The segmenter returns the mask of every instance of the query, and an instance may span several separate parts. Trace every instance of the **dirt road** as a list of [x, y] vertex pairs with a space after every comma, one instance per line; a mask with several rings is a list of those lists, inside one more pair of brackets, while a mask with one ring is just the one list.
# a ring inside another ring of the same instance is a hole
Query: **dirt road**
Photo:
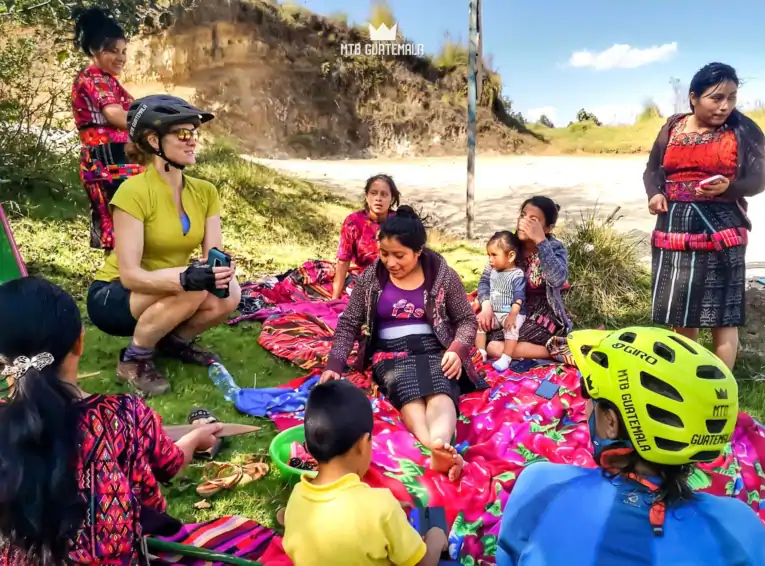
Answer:
[[[476, 233], [482, 240], [498, 229], [511, 228], [522, 200], [538, 193], [552, 197], [561, 205], [562, 222], [575, 220], [597, 207], [599, 215], [607, 216], [619, 205], [622, 217], [617, 223], [617, 228], [647, 239], [654, 224], [654, 218], [648, 214], [642, 180], [646, 157], [613, 157], [523, 156], [489, 157], [478, 156], [476, 167], [475, 200]], [[404, 203], [413, 204], [438, 219], [438, 224], [450, 233], [465, 237], [466, 158], [455, 158], [430, 158], [399, 160], [345, 160], [341, 161], [271, 160], [256, 160], [264, 164], [299, 177], [328, 185], [342, 195], [359, 199], [365, 179], [374, 174], [382, 172], [392, 175], [402, 193]], [[765, 276], [765, 194], [750, 200], [750, 216], [754, 226], [747, 255], [747, 262], [751, 275]]]

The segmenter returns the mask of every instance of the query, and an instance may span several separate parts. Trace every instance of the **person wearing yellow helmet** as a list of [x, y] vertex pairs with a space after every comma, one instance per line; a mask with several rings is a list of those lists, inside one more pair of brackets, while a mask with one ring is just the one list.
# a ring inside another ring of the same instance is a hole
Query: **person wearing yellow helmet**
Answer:
[[[738, 383], [725, 363], [698, 343], [666, 329], [635, 327], [614, 331], [582, 330], [567, 336], [573, 356], [582, 377], [581, 394], [588, 399], [587, 416], [597, 469], [550, 463], [536, 463], [521, 473], [504, 509], [497, 551], [497, 566], [565, 563], [569, 566], [602, 564], [626, 566], [713, 565], [765, 565], [765, 528], [750, 507], [737, 499], [693, 492], [688, 481], [696, 463], [716, 460], [731, 440], [738, 414]], [[570, 520], [572, 509], [578, 514], [575, 521]]]

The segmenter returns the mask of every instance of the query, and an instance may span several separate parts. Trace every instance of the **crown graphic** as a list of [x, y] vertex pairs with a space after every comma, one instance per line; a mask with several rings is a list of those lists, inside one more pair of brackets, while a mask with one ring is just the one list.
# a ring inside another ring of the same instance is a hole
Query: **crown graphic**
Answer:
[[719, 400], [727, 400], [728, 398], [728, 393], [726, 389], [717, 389], [715, 390], [718, 401]]
[[388, 28], [385, 23], [381, 23], [379, 27], [375, 28], [372, 24], [368, 24], [369, 33], [372, 41], [395, 41], [397, 33], [397, 24], [393, 24], [392, 27]]

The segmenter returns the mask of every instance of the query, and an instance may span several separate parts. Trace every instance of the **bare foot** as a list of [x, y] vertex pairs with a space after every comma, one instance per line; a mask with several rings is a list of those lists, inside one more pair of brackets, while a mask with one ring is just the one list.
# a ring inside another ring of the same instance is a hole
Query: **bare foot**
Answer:
[[447, 474], [450, 481], [456, 481], [460, 478], [464, 464], [464, 459], [458, 453], [455, 447], [437, 438], [433, 443], [431, 447], [432, 456], [431, 457], [431, 469], [443, 473]]

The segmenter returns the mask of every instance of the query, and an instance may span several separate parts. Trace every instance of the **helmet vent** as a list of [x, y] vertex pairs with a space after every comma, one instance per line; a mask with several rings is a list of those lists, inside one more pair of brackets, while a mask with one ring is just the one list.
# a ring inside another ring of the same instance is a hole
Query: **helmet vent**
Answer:
[[701, 451], [690, 457], [691, 460], [696, 461], [706, 462], [716, 460], [720, 455], [722, 451], [705, 450], [707, 451]]
[[176, 115], [181, 113], [176, 109], [171, 107], [164, 106], [160, 106], [160, 107], [155, 108], [155, 111], [159, 113], [163, 113], [169, 115]]
[[688, 447], [688, 443], [680, 442], [667, 439], [659, 437], [655, 437], [654, 439], [657, 447], [662, 450], [674, 452], [680, 451]]
[[672, 335], [671, 335], [667, 337], [674, 341], [678, 344], [684, 348], [689, 352], [694, 355], [697, 355], [697, 352], [684, 340], [676, 336]]
[[596, 350], [591, 352], [590, 357], [592, 361], [604, 368], [608, 369], [609, 365], [608, 356], [603, 352]]
[[588, 345], [582, 345], [580, 348], [580, 350], [583, 356], [587, 356], [589, 353], [593, 348], [592, 346]]
[[683, 422], [679, 416], [671, 412], [656, 406], [647, 403], [646, 407], [648, 414], [652, 419], [663, 424], [677, 428], [684, 428]]
[[674, 363], [675, 359], [675, 352], [671, 348], [664, 344], [660, 342], [655, 342], [653, 348], [653, 352], [659, 357], [667, 361], [667, 362]]
[[706, 425], [707, 429], [710, 434], [720, 434], [724, 428], [727, 422], [725, 419], [714, 419], [706, 421]]
[[631, 332], [625, 332], [620, 335], [619, 338], [620, 341], [626, 342], [631, 344], [634, 343], [637, 337], [635, 333]]
[[666, 382], [652, 375], [645, 372], [640, 372], [641, 385], [646, 389], [675, 401], [683, 402], [683, 398], [675, 388]]
[[696, 373], [697, 377], [702, 379], [721, 380], [726, 378], [725, 374], [717, 367], [713, 366], [706, 365], [698, 366]]

